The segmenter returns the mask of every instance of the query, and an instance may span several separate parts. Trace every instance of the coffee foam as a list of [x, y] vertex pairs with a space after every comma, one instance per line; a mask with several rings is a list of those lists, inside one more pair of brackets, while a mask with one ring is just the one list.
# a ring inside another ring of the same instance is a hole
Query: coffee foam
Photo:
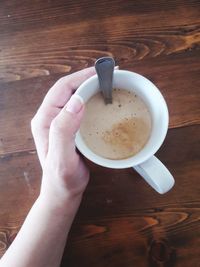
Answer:
[[151, 130], [151, 119], [150, 114], [145, 104], [139, 96], [130, 91], [119, 89], [113, 89], [113, 103], [111, 104], [105, 105], [102, 95], [98, 93], [91, 98], [86, 104], [84, 117], [80, 129], [81, 136], [88, 147], [96, 154], [109, 159], [124, 159], [134, 155], [140, 151], [148, 141]]

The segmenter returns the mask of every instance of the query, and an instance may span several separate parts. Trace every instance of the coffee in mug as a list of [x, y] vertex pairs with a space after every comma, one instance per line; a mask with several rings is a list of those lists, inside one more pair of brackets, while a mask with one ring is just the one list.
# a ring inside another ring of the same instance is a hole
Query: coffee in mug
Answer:
[[84, 141], [93, 152], [107, 159], [125, 159], [135, 155], [144, 147], [150, 137], [151, 129], [151, 117], [147, 107], [143, 100], [132, 90], [119, 89], [115, 88], [112, 95], [113, 99], [111, 104], [105, 104], [102, 94], [99, 92], [90, 98], [86, 104], [84, 117], [81, 125], [80, 132]]
[[158, 192], [162, 194], [170, 190], [174, 184], [174, 179], [172, 175], [160, 160], [154, 155], [162, 144], [167, 133], [169, 118], [168, 110], [165, 100], [159, 90], [153, 83], [143, 76], [139, 74], [125, 70], [115, 70], [113, 74], [113, 87], [121, 90], [114, 90], [113, 95], [114, 100], [112, 104], [105, 105], [99, 88], [99, 81], [97, 75], [92, 77], [87, 80], [79, 87], [75, 93], [81, 97], [85, 103], [86, 111], [81, 128], [76, 134], [75, 143], [80, 152], [88, 159], [101, 166], [116, 169], [121, 169], [133, 167], [144, 179], [146, 182]]

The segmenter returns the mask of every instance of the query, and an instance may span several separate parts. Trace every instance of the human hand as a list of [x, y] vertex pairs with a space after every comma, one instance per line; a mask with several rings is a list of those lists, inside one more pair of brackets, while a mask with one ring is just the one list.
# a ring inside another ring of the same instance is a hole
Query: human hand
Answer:
[[76, 196], [81, 196], [88, 182], [89, 176], [88, 170], [81, 158], [76, 152], [74, 138], [75, 140], [75, 134], [79, 128], [84, 111], [84, 105], [80, 98], [72, 94], [85, 80], [95, 74], [95, 69], [91, 67], [64, 77], [57, 81], [50, 90], [49, 90], [31, 123], [32, 132], [34, 139], [38, 155], [43, 171], [43, 177], [42, 181], [41, 194], [47, 196], [50, 200], [63, 198], [63, 199]]

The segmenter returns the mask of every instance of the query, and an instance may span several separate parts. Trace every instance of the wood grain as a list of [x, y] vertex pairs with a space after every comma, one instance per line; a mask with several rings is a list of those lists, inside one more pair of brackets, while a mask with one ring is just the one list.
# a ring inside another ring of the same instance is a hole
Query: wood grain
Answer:
[[132, 169], [120, 170], [105, 169], [88, 162], [91, 172], [91, 178], [70, 234], [63, 258], [61, 266], [80, 267], [99, 267], [144, 266], [187, 267], [199, 265], [200, 230], [200, 183], [200, 78], [200, 4], [198, 0], [140, 1], [104, 0], [100, 1], [84, 0], [34, 1], [1, 0], [0, 5], [0, 255], [2, 255], [14, 239], [34, 201], [38, 196], [41, 179], [41, 172], [30, 130], [30, 121], [48, 90], [58, 78], [94, 64], [95, 60], [102, 56], [113, 56], [120, 68], [137, 72], [145, 76], [157, 85], [166, 99], [170, 115], [170, 130], [164, 143], [157, 155], [171, 171], [176, 181], [175, 187], [168, 193], [162, 196], [153, 191]]
[[[199, 198], [200, 186], [197, 182], [199, 178], [200, 150], [200, 144], [199, 140], [200, 132], [200, 126], [192, 126], [170, 130], [164, 144], [156, 155], [166, 164], [173, 174], [176, 180], [176, 185], [172, 191], [162, 196], [155, 193], [132, 169], [122, 170], [115, 170], [98, 167], [90, 163], [91, 179], [73, 227], [63, 260], [63, 267], [67, 263], [71, 266], [113, 266], [133, 266], [157, 266], [158, 261], [170, 265], [172, 261], [177, 266], [191, 266], [189, 262], [195, 263], [198, 257], [200, 241], [200, 202]], [[0, 198], [0, 203], [4, 203], [0, 210], [0, 232], [1, 254], [3, 253], [15, 236], [29, 208], [38, 194], [41, 171], [35, 152], [24, 152], [1, 157], [0, 166], [2, 176], [7, 178], [0, 180], [1, 193]], [[186, 257], [185, 252], [190, 253], [190, 257]]]
[[[63, 0], [57, 1], [40, 2], [37, 0], [31, 2], [23, 0], [20, 6], [17, 0], [10, 2], [3, 0], [1, 3], [1, 11], [0, 15], [1, 23], [1, 29], [6, 33], [12, 33], [13, 31], [32, 30], [36, 29], [38, 31], [43, 27], [47, 28], [57, 27], [57, 25], [66, 25], [66, 23], [73, 24], [95, 20], [104, 21], [105, 18], [113, 21], [113, 17], [120, 16], [125, 19], [126, 16], [135, 16], [135, 22], [139, 21], [141, 23], [135, 23], [138, 29], [144, 28], [146, 26], [154, 25], [162, 27], [167, 24], [171, 26], [183, 24], [189, 24], [199, 19], [199, 0], [189, 0], [191, 1], [181, 0], [175, 1], [171, 0], [167, 2], [163, 0], [159, 1], [147, 1], [143, 0], [138, 3], [135, 1], [111, 0], [111, 1], [104, 0], [100, 2], [96, 1], [88, 0], [81, 1], [77, 0], [68, 0], [67, 2]], [[163, 19], [159, 21], [159, 25], [156, 24], [161, 17]], [[121, 21], [118, 20], [119, 26]], [[176, 15], [176, 21], [174, 18]]]
[[133, 62], [148, 58], [156, 58], [165, 55], [175, 54], [191, 50], [198, 50], [200, 41], [199, 24], [199, 8], [198, 1], [169, 1], [169, 4], [164, 1], [142, 1], [144, 3], [138, 4], [134, 1], [112, 1], [107, 7], [106, 13], [104, 7], [108, 1], [104, 0], [93, 5], [93, 1], [59, 1], [56, 3], [49, 1], [38, 6], [37, 1], [32, 1], [31, 5], [25, 1], [22, 6], [17, 5], [17, 1], [6, 2], [8, 1], [2, 1], [2, 7], [0, 15], [0, 43], [1, 47], [0, 54], [2, 57], [0, 68], [0, 81], [10, 81], [48, 75], [55, 73], [66, 73], [75, 66], [79, 65], [82, 68], [87, 65], [93, 63], [96, 58], [105, 55], [113, 55], [120, 66], [124, 67], [126, 62]]
[[[132, 70], [143, 74], [155, 83], [161, 91], [166, 99], [169, 108], [170, 116], [170, 128], [179, 127], [187, 125], [199, 124], [200, 120], [200, 81], [199, 79], [200, 67], [197, 60], [200, 60], [200, 52], [198, 56], [194, 53], [190, 52], [184, 57], [177, 55], [174, 57], [170, 56], [166, 59], [161, 59], [157, 62], [148, 60], [143, 60], [138, 63], [131, 64], [126, 63], [126, 69]], [[16, 82], [11, 82], [3, 84], [0, 84], [0, 124], [5, 126], [1, 128], [0, 137], [0, 154], [4, 154], [14, 152], [33, 150], [34, 146], [30, 130], [30, 120], [33, 117], [45, 94], [53, 83], [61, 76], [56, 74], [45, 77], [39, 77], [26, 80], [20, 80]], [[182, 68], [182, 66], [189, 66], [189, 68]]]
[[[188, 50], [195, 52], [195, 56], [199, 56], [199, 47], [200, 41], [199, 24], [194, 24], [187, 26], [179, 26], [171, 28], [169, 26], [161, 30], [156, 28], [151, 31], [144, 29], [136, 31], [134, 27], [129, 29], [128, 26], [134, 24], [135, 17], [131, 16], [126, 18], [124, 26], [122, 22], [116, 32], [113, 28], [109, 28], [109, 19], [103, 26], [106, 33], [104, 36], [100, 36], [97, 30], [90, 27], [93, 22], [96, 28], [102, 28], [99, 21], [77, 24], [74, 30], [71, 25], [65, 25], [50, 31], [41, 30], [35, 34], [32, 32], [17, 33], [16, 36], [10, 35], [6, 39], [2, 33], [1, 46], [1, 53], [3, 60], [0, 66], [1, 73], [0, 80], [2, 82], [18, 80], [41, 76], [47, 76], [56, 73], [66, 73], [78, 66], [81, 68], [93, 64], [96, 58], [103, 56], [114, 56], [117, 63], [123, 68], [128, 64], [133, 64], [144, 59], [150, 59], [149, 64], [153, 63], [160, 57], [167, 55], [175, 55]], [[57, 43], [60, 33], [63, 37], [59, 45], [59, 51], [57, 48]], [[48, 36], [49, 44], [46, 44], [46, 35]], [[121, 21], [118, 17], [114, 20]], [[98, 38], [94, 38], [98, 34]], [[8, 45], [12, 42], [12, 46]], [[75, 41], [76, 45], [73, 45]], [[32, 45], [34, 42], [34, 48]]]

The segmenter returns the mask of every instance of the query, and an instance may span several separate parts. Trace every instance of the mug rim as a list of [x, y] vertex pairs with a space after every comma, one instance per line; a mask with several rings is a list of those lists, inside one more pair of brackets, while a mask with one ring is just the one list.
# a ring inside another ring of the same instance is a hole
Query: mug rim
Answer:
[[[76, 146], [81, 153], [88, 159], [98, 165], [109, 168], [118, 169], [133, 167], [140, 164], [144, 162], [156, 153], [161, 146], [166, 136], [168, 128], [169, 120], [169, 115], [167, 105], [165, 100], [159, 89], [148, 79], [140, 74], [133, 72], [125, 70], [114, 70], [113, 80], [118, 73], [122, 73], [122, 74], [134, 76], [143, 80], [149, 83], [158, 96], [162, 106], [163, 126], [160, 132], [159, 138], [159, 142], [157, 141], [149, 152], [137, 159], [137, 155], [146, 147], [146, 144], [138, 153], [131, 157], [125, 159], [113, 160], [102, 157], [93, 152], [83, 141], [81, 136], [80, 131], [78, 131], [75, 138], [75, 142]], [[76, 91], [75, 94], [80, 95], [80, 93], [84, 94], [84, 90], [91, 84], [98, 81], [97, 75], [94, 75], [82, 83]]]

